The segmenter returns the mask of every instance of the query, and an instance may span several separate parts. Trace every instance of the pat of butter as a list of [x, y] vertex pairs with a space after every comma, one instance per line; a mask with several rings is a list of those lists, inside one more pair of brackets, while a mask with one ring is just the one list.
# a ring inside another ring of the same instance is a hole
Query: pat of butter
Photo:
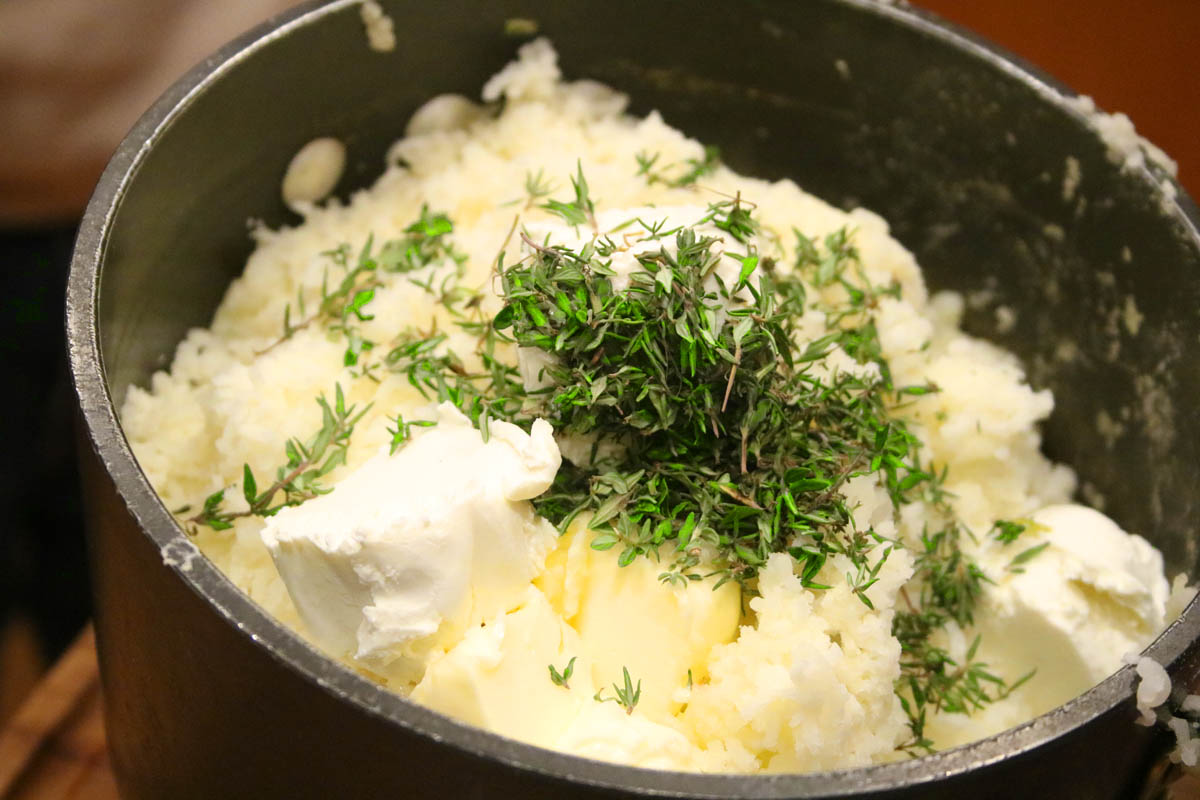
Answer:
[[682, 733], [672, 726], [652, 721], [636, 710], [631, 715], [613, 702], [590, 702], [570, 725], [556, 744], [556, 748], [584, 757], [646, 768], [676, 770], [713, 770], [719, 759], [719, 754], [708, 754], [697, 747]]
[[566, 687], [556, 685], [550, 678], [549, 665], [563, 671], [572, 657], [581, 657], [582, 650], [577, 633], [563, 621], [536, 587], [528, 586], [522, 607], [469, 630], [458, 645], [432, 662], [410, 696], [415, 701], [462, 721], [532, 744], [551, 747], [583, 709], [595, 704], [589, 671], [583, 658], [578, 658]]
[[493, 422], [488, 442], [454, 406], [446, 402], [438, 408], [437, 425], [420, 433], [394, 456], [383, 451], [336, 485], [332, 492], [280, 512], [270, 519], [261, 535], [310, 634], [332, 655], [348, 658], [400, 685], [419, 679], [426, 659], [453, 646], [468, 629], [522, 604], [529, 582], [539, 572], [556, 537], [552, 526], [534, 513], [527, 500], [548, 489], [561, 460], [548, 423], [535, 421], [530, 435], [505, 422]]
[[694, 683], [706, 678], [709, 653], [715, 645], [731, 642], [737, 637], [741, 615], [740, 587], [731, 581], [714, 591], [715, 577], [692, 582], [685, 587], [664, 583], [657, 577], [670, 566], [670, 552], [665, 548], [661, 562], [642, 555], [625, 567], [618, 566], [618, 550], [598, 551], [589, 547], [593, 532], [586, 529], [586, 522], [577, 522], [560, 539], [557, 547], [547, 558], [547, 569], [536, 581], [558, 612], [578, 631], [594, 684], [612, 696], [612, 684], [623, 685], [623, 669], [627, 668], [635, 686], [640, 679], [643, 693], [636, 709], [652, 721], [670, 721], [683, 705], [675, 696], [688, 682], [689, 669]]

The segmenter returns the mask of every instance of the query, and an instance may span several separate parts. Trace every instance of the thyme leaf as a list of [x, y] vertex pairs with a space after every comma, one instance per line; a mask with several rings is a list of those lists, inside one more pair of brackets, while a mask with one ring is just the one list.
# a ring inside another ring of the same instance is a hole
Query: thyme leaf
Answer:
[[991, 532], [995, 539], [1005, 545], [1010, 544], [1015, 541], [1028, 527], [1026, 523], [1016, 521], [1000, 520], [996, 520], [993, 524]]
[[577, 657], [573, 656], [560, 673], [552, 664], [548, 665], [551, 681], [557, 686], [570, 689], [568, 682], [573, 674], [574, 666]]
[[1045, 542], [1029, 548], [1014, 556], [1007, 568], [1008, 572], [1019, 573], [1024, 571], [1023, 565], [1027, 563], [1047, 548], [1051, 542]]
[[679, 165], [667, 165], [655, 170], [662, 153], [653, 153], [639, 152], [635, 157], [638, 167], [636, 176], [645, 178], [646, 182], [651, 185], [659, 183], [675, 188], [693, 185], [701, 178], [711, 174], [720, 164], [720, 151], [718, 147], [709, 145], [704, 147], [704, 154], [702, 158], [689, 158], [685, 160], [686, 169], [672, 178], [667, 172]]
[[[574, 193], [574, 199], [570, 201], [562, 201], [551, 199], [538, 206], [557, 215], [570, 225], [577, 228], [586, 224], [596, 231], [596, 222], [594, 214], [594, 204], [590, 197], [589, 188], [582, 170], [581, 162], [577, 162], [577, 174], [570, 179]], [[531, 185], [527, 183], [526, 189], [531, 198], [535, 196], [535, 190], [539, 188], [538, 184]]]
[[623, 666], [623, 686], [612, 684], [614, 696], [608, 697], [603, 696], [603, 688], [597, 691], [593, 699], [598, 702], [615, 702], [626, 710], [626, 714], [631, 714], [639, 702], [641, 695], [641, 682], [639, 678], [635, 689], [628, 668]]
[[436, 425], [436, 421], [424, 420], [415, 420], [406, 422], [402, 415], [398, 413], [393, 420], [396, 428], [388, 428], [387, 432], [391, 435], [389, 455], [393, 455], [411, 439], [413, 427], [432, 427]]

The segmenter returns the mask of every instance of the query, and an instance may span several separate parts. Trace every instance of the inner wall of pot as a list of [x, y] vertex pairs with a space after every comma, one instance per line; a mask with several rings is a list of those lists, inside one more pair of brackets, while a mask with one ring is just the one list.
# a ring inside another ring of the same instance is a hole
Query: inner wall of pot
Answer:
[[630, 94], [634, 114], [657, 109], [676, 127], [721, 149], [725, 161], [742, 173], [790, 179], [840, 207], [862, 205], [882, 214], [924, 267], [931, 290], [955, 289], [968, 297], [967, 329], [1018, 353], [1036, 386], [1053, 389], [1057, 407], [1044, 432], [1048, 454], [1076, 468], [1084, 498], [1163, 549], [1169, 574], [1192, 570], [1198, 558], [1191, 523], [1198, 472], [1196, 415], [1188, 413], [1200, 380], [1183, 355], [1200, 340], [1200, 254], [1194, 231], [1139, 172], [1122, 172], [1082, 120], [1042, 102], [1036, 90], [997, 67], [975, 62], [925, 30], [888, 23], [892, 9], [861, 10], [834, 2], [743, 4], [736, 15], [707, 4], [689, 6], [686, 35], [682, 35], [676, 4], [617, 1], [589, 5], [587, 26], [571, 4], [455, 1], [404, 6], [395, 52], [369, 51], [356, 5], [326, 16], [245, 59], [198, 98], [186, 118], [173, 123], [146, 157], [113, 225], [100, 291], [101, 345], [111, 393], [119, 404], [130, 384], [146, 385], [153, 371], [165, 367], [188, 328], [207, 324], [220, 297], [251, 251], [246, 220], [261, 219], [274, 226], [298, 222], [279, 200], [279, 183], [292, 153], [315, 136], [337, 136], [349, 147], [349, 167], [337, 190], [342, 197], [372, 182], [409, 115], [427, 98], [447, 91], [478, 97], [479, 88], [528, 38], [504, 35], [506, 19], [531, 19], [557, 46], [565, 76], [595, 78]]

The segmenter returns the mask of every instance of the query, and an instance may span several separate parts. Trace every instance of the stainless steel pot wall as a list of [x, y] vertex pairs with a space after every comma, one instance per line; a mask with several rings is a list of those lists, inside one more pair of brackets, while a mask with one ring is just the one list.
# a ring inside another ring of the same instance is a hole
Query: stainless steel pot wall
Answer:
[[[588, 5], [508, 0], [485, 3], [384, 3], [396, 22], [398, 45], [391, 54], [370, 51], [355, 2], [303, 8], [235, 42], [188, 74], [147, 113], [115, 155], [91, 202], [77, 244], [68, 297], [70, 356], [90, 448], [84, 448], [98, 633], [112, 757], [126, 797], [612, 797], [640, 795], [679, 797], [1110, 797], [1132, 792], [1156, 746], [1154, 733], [1133, 723], [1132, 670], [1126, 669], [1072, 703], [999, 737], [928, 758], [859, 770], [796, 776], [706, 776], [646, 771], [592, 762], [525, 746], [461, 725], [409, 703], [319, 655], [260, 611], [195, 550], [157, 499], [131, 455], [115, 412], [130, 384], [145, 384], [190, 326], [204, 325], [250, 249], [245, 220], [295, 222], [279, 201], [278, 184], [292, 152], [315, 135], [334, 135], [347, 142], [351, 159], [340, 193], [368, 184], [412, 111], [429, 96], [450, 91], [471, 94], [513, 55], [519, 40], [504, 34], [506, 19], [531, 19], [556, 43], [567, 76], [599, 78], [631, 94], [636, 112], [659, 108], [669, 122], [720, 148], [729, 164], [744, 172], [792, 179], [837, 204], [864, 204], [883, 214], [925, 267], [932, 287], [987, 291], [1019, 314], [1011, 330], [994, 331], [989, 314], [968, 315], [968, 327], [1016, 350], [1059, 401], [1045, 434], [1051, 454], [1074, 465], [1124, 526], [1142, 532], [1164, 551], [1170, 573], [1196, 570], [1197, 420], [1190, 407], [1200, 392], [1200, 375], [1188, 355], [1200, 334], [1200, 247], [1196, 208], [1186, 197], [1161, 207], [1155, 174], [1118, 169], [1080, 115], [1066, 108], [1055, 85], [972, 38], [916, 12], [859, 0], [694, 4], [617, 0]], [[1196, 681], [1200, 609], [1192, 607], [1150, 650], [1182, 683]], [[1097, 413], [1131, 409], [1115, 443], [1096, 435]], [[1115, 321], [1128, 296], [1145, 317], [1136, 336]], [[1083, 168], [1076, 196], [1062, 190], [1068, 156]]]

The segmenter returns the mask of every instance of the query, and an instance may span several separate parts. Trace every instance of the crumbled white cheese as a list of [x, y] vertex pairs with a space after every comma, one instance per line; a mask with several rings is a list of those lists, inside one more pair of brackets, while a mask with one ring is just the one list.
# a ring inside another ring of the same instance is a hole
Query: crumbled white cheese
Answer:
[[[1170, 177], [1157, 180], [1159, 206], [1164, 215], [1173, 214], [1177, 192], [1175, 184], [1169, 179], [1178, 177], [1178, 164], [1160, 148], [1138, 134], [1130, 118], [1124, 113], [1105, 113], [1097, 108], [1093, 99], [1088, 96], [1083, 95], [1065, 99], [1066, 105], [1084, 116], [1088, 123], [1097, 133], [1106, 146], [1108, 159], [1112, 162], [1119, 165], [1123, 171], [1139, 170], [1152, 165]], [[1064, 197], [1067, 192], [1064, 183]]]
[[686, 710], [680, 718], [692, 737], [711, 751], [729, 753], [739, 771], [795, 772], [869, 764], [892, 751], [909, 731], [893, 685], [899, 674], [899, 644], [890, 632], [892, 610], [899, 588], [913, 573], [909, 551], [897, 550], [886, 561], [870, 594], [878, 610], [873, 613], [853, 595], [842, 576], [849, 564], [841, 557], [830, 559], [828, 577], [822, 579], [834, 588], [818, 592], [801, 587], [788, 554], [772, 554], [759, 575], [760, 596], [749, 601], [758, 624], [743, 626], [736, 642], [714, 648], [709, 664], [710, 682], [694, 686]]

